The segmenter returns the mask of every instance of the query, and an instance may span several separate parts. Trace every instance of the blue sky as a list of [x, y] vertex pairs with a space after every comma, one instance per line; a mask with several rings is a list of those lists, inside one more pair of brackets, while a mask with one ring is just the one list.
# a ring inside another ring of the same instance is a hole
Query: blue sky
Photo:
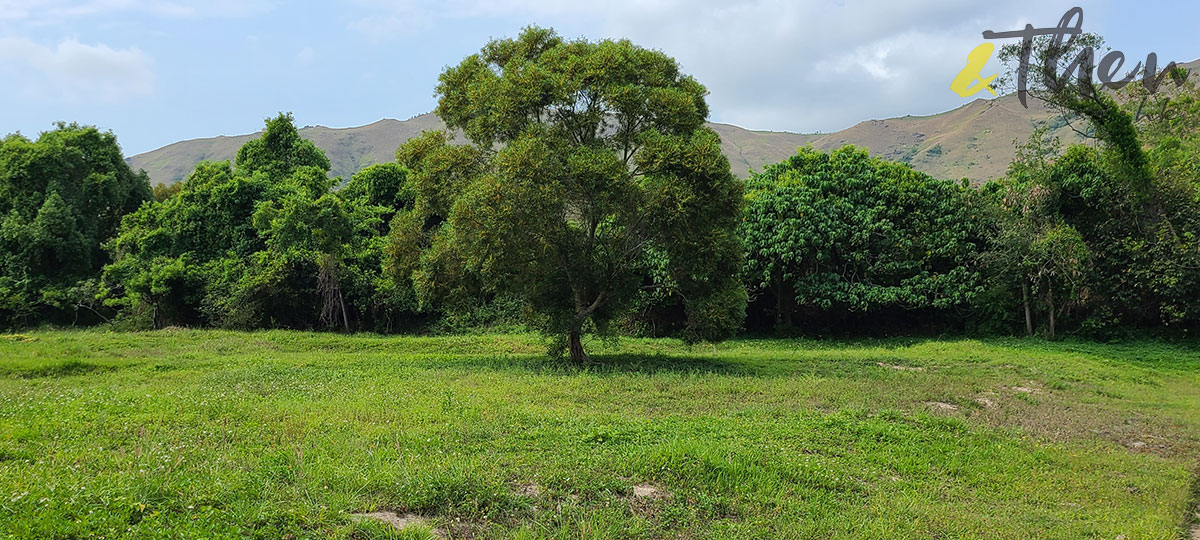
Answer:
[[59, 120], [93, 124], [116, 132], [128, 156], [183, 139], [254, 132], [265, 118], [281, 111], [293, 111], [300, 125], [357, 126], [387, 117], [404, 119], [434, 108], [433, 84], [443, 68], [478, 50], [491, 37], [512, 36], [527, 24], [551, 26], [567, 37], [628, 37], [640, 45], [665, 50], [709, 88], [713, 120], [750, 128], [806, 132], [839, 130], [866, 119], [941, 112], [975, 98], [957, 97], [947, 87], [984, 30], [1012, 30], [1024, 25], [1051, 26], [1074, 4], [1085, 8], [1084, 29], [1104, 35], [1111, 46], [1128, 54], [1131, 66], [1153, 50], [1164, 61], [1200, 58], [1200, 6], [1193, 2], [1037, 1], [966, 2], [954, 0], [881, 1], [829, 0], [617, 0], [591, 4], [537, 0], [336, 0], [308, 3], [259, 0], [158, 1], [154, 0], [0, 0], [0, 134], [18, 131], [33, 137]]

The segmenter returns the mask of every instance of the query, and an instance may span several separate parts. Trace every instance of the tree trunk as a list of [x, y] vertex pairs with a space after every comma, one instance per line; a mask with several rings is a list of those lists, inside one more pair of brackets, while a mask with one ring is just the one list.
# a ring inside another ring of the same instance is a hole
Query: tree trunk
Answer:
[[581, 338], [582, 333], [581, 328], [576, 328], [569, 331], [568, 336], [568, 343], [569, 353], [571, 361], [578, 365], [582, 365], [589, 362], [589, 358], [582, 345]]
[[1022, 279], [1021, 289], [1024, 311], [1025, 323], [1027, 336], [1033, 336], [1033, 326], [1030, 303], [1029, 297], [1028, 284]]
[[339, 286], [338, 293], [338, 300], [341, 308], [341, 312], [343, 319], [345, 329], [348, 333], [350, 331], [350, 327], [347, 312], [346, 306], [342, 292]]
[[776, 300], [776, 321], [775, 328], [777, 331], [784, 329], [784, 302], [782, 290], [783, 286], [777, 278], [774, 289]]
[[322, 299], [320, 318], [322, 324], [335, 328], [339, 313], [343, 321], [343, 326], [349, 331], [348, 315], [340, 286], [340, 275], [339, 261], [330, 254], [322, 254], [318, 262], [318, 291]]
[[1054, 341], [1055, 337], [1055, 309], [1052, 290], [1052, 284], [1047, 283], [1047, 302], [1048, 312], [1049, 334], [1049, 338]]
[[778, 332], [785, 332], [790, 330], [793, 326], [792, 314], [793, 310], [794, 300], [787, 292], [793, 290], [783, 282], [782, 274], [778, 274], [775, 279], [775, 284], [774, 289], [776, 300], [776, 319], [775, 330]]

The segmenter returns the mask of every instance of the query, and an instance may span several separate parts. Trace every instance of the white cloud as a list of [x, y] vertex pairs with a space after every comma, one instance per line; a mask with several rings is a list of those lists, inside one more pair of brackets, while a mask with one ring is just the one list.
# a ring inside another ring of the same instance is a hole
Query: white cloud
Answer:
[[[427, 28], [434, 32], [450, 32], [463, 20], [499, 17], [544, 21], [576, 28], [599, 28], [601, 32], [586, 37], [628, 37], [636, 43], [665, 51], [711, 90], [709, 101], [716, 119], [755, 128], [800, 131], [833, 131], [869, 118], [940, 112], [967, 101], [949, 91], [949, 82], [963, 66], [967, 52], [982, 42], [981, 31], [1018, 29], [1017, 21], [1052, 27], [1070, 6], [1082, 3], [1087, 11], [1088, 0], [1000, 0], [985, 4], [952, 0], [807, 0], [611, 0], [604, 2], [574, 2], [537, 0], [347, 0], [368, 14], [350, 24], [371, 28], [376, 39], [406, 27], [405, 34]], [[514, 28], [502, 35], [514, 35], [520, 28]]]
[[0, 39], [0, 67], [19, 75], [16, 80], [23, 81], [22, 93], [27, 95], [58, 96], [71, 101], [114, 103], [154, 95], [155, 81], [151, 58], [137, 48], [114, 49], [104, 44], [88, 45], [69, 38], [53, 46], [45, 46], [26, 38], [6, 37]]
[[385, 41], [401, 36], [411, 36], [430, 30], [434, 27], [434, 20], [428, 13], [420, 12], [415, 12], [404, 14], [395, 14], [366, 17], [354, 20], [349, 25], [350, 29], [365, 36], [374, 41]]

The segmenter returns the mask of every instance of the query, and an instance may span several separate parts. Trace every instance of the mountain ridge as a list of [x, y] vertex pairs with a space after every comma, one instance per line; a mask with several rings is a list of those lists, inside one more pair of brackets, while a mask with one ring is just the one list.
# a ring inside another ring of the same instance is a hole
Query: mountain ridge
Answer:
[[[1030, 99], [1028, 109], [1020, 105], [1015, 93], [991, 99], [976, 99], [953, 109], [930, 115], [865, 120], [840, 131], [829, 133], [803, 133], [746, 129], [729, 123], [706, 123], [721, 136], [723, 153], [729, 158], [733, 174], [742, 177], [793, 155], [799, 147], [808, 146], [827, 151], [849, 144], [867, 148], [872, 156], [906, 163], [936, 178], [956, 180], [966, 178], [975, 186], [1003, 175], [1015, 154], [1015, 142], [1023, 142], [1038, 126], [1047, 126], [1068, 145], [1083, 139], [1038, 99]], [[331, 175], [346, 177], [372, 164], [393, 161], [396, 149], [408, 139], [430, 129], [444, 129], [443, 123], [431, 112], [403, 120], [387, 118], [358, 127], [334, 128], [318, 125], [301, 128], [299, 133], [325, 151], [331, 162]], [[171, 184], [187, 176], [199, 161], [233, 160], [239, 147], [260, 133], [194, 139], [176, 142], [126, 159], [134, 169], [145, 169], [154, 183]], [[1197, 76], [1200, 60], [1179, 64]]]

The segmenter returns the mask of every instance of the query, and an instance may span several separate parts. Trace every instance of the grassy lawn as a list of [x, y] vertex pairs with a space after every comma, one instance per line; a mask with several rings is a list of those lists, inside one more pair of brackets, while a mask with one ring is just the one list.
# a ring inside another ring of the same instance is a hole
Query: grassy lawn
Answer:
[[[908, 340], [857, 342], [746, 340], [689, 349], [672, 340], [622, 340], [618, 345], [589, 344], [602, 366], [580, 371], [548, 361], [539, 338], [529, 336], [389, 337], [272, 332], [246, 333], [180, 330], [149, 333], [45, 332], [0, 336], [0, 538], [427, 538], [434, 534], [457, 538], [1014, 538], [1188, 539], [1200, 489], [1200, 349], [1151, 342], [1123, 345], [1026, 341]], [[418, 514], [425, 523], [401, 530], [351, 514], [382, 511]]]

